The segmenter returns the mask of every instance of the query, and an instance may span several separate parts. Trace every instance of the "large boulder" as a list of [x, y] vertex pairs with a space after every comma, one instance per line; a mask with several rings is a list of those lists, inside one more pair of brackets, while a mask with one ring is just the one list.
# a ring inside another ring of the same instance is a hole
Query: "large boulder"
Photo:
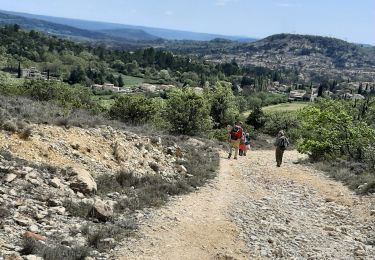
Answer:
[[97, 190], [97, 185], [94, 179], [89, 172], [84, 169], [75, 167], [71, 167], [67, 169], [67, 173], [69, 174], [70, 178], [70, 188], [76, 192], [80, 192], [84, 194], [91, 194], [96, 192]]

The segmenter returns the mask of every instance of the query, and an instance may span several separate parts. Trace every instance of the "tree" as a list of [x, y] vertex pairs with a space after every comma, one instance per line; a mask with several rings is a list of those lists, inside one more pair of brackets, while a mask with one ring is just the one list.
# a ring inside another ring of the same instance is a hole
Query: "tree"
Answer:
[[170, 92], [167, 102], [166, 107], [166, 117], [171, 127], [171, 132], [173, 133], [189, 135], [195, 135], [201, 132], [208, 130], [211, 126], [209, 118], [209, 107], [206, 101], [202, 95], [199, 95], [193, 91], [189, 89], [180, 90], [181, 89]]
[[317, 95], [318, 97], [322, 97], [323, 95], [323, 86], [324, 85], [320, 84], [318, 90], [318, 94]]
[[363, 87], [361, 82], [358, 89], [358, 94], [362, 94], [363, 92]]
[[20, 26], [18, 24], [14, 24], [13, 26], [13, 30], [14, 32], [18, 32], [20, 30]]
[[299, 112], [299, 116], [301, 124], [300, 132], [302, 137], [298, 143], [298, 151], [302, 153], [308, 153], [313, 160], [320, 160], [336, 158], [344, 155], [354, 159], [360, 159], [366, 150], [374, 146], [374, 130], [370, 128], [366, 122], [362, 120], [355, 120], [355, 113], [350, 105], [344, 101], [325, 100], [321, 100], [312, 105], [303, 109]]
[[261, 108], [259, 107], [255, 107], [246, 120], [246, 123], [249, 125], [253, 126], [255, 130], [257, 130], [263, 127], [266, 121], [265, 118], [265, 116]]
[[235, 97], [232, 92], [230, 84], [222, 82], [218, 82], [213, 90], [209, 94], [208, 101], [209, 99], [211, 105], [210, 114], [214, 122], [214, 128], [222, 128], [228, 125], [232, 125], [238, 116], [239, 112], [236, 103]]
[[153, 117], [156, 112], [156, 108], [153, 103], [151, 98], [148, 98], [143, 95], [139, 94], [137, 95], [126, 95], [118, 97], [109, 112], [111, 118], [120, 120], [127, 123], [136, 124], [140, 124], [147, 123]]
[[118, 84], [119, 87], [123, 87], [125, 84], [122, 76], [120, 75], [119, 75], [117, 80]]
[[21, 78], [22, 76], [21, 68], [21, 64], [19, 61], [18, 66], [18, 78]]
[[85, 82], [86, 77], [86, 73], [85, 72], [81, 66], [76, 66], [71, 72], [68, 81], [71, 84], [73, 84]]

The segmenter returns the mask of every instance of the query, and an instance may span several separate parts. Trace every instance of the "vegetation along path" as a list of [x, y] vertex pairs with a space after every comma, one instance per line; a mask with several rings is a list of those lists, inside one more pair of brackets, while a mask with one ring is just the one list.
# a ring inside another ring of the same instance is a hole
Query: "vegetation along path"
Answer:
[[358, 197], [341, 184], [325, 177], [323, 173], [303, 164], [297, 163], [304, 157], [295, 151], [286, 151], [284, 165], [280, 168], [275, 167], [273, 150], [251, 151], [247, 157], [242, 157], [237, 161], [226, 159], [226, 155], [222, 153], [220, 173], [214, 181], [192, 194], [175, 198], [166, 206], [144, 217], [143, 223], [140, 228], [140, 237], [132, 238], [124, 243], [124, 249], [115, 257], [122, 259], [271, 259], [277, 258], [294, 259], [375, 259], [375, 197]]

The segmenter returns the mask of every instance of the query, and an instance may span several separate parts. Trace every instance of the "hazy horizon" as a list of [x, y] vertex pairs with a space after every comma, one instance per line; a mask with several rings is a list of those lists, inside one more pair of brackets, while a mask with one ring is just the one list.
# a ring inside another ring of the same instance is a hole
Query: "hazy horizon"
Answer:
[[[15, 2], [0, 0], [0, 9], [9, 11], [66, 18], [141, 26], [153, 27], [176, 30], [255, 38], [262, 38], [279, 33], [288, 33], [316, 35], [334, 37], [351, 42], [375, 45], [375, 1], [367, 0], [358, 1], [350, 0], [346, 1], [332, 0], [328, 1], [318, 0], [313, 2], [306, 0], [294, 0], [276, 1], [266, 0], [259, 3], [254, 0], [207, 0], [195, 5], [190, 1], [178, 0], [162, 0], [156, 4], [151, 0], [128, 1], [108, 0], [104, 3], [97, 0], [90, 1], [86, 0], [76, 1], [70, 0], [49, 2], [44, 0], [36, 0], [32, 2], [25, 0], [19, 0]], [[103, 12], [97, 12], [98, 8]]]

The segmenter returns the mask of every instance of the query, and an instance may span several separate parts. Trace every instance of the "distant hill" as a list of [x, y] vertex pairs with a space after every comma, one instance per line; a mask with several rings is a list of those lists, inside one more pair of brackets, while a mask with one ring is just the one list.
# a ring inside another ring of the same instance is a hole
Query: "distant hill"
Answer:
[[165, 44], [165, 49], [179, 53], [190, 54], [194, 54], [205, 57], [205, 59], [218, 63], [229, 62], [235, 59], [236, 63], [247, 66], [265, 67], [272, 69], [285, 69], [297, 71], [302, 81], [308, 81], [312, 79], [320, 80], [323, 78], [362, 78], [365, 80], [370, 80], [375, 77], [375, 47], [350, 43], [336, 38], [307, 35], [285, 34], [277, 34], [265, 38], [261, 40], [249, 43], [242, 43], [217, 39], [211, 41], [201, 42], [170, 42]]
[[37, 19], [27, 18], [20, 16], [4, 13], [0, 12], [0, 24], [4, 25], [5, 24], [19, 24], [22, 28], [39, 31], [60, 36], [72, 37], [92, 39], [102, 39], [106, 37], [103, 33], [85, 30], [65, 25], [53, 23]]
[[[82, 20], [48, 16], [31, 14], [5, 11], [0, 11], [1, 12], [19, 16], [61, 24], [85, 30], [104, 32], [107, 31], [113, 37], [121, 37], [121, 35], [132, 35], [136, 31], [144, 31], [138, 36], [142, 40], [142, 34], [147, 33], [147, 37], [151, 36], [151, 39], [160, 38], [168, 40], [183, 40], [206, 41], [212, 40], [216, 38], [221, 38], [234, 41], [247, 42], [255, 41], [257, 39], [241, 36], [230, 36], [214, 34], [193, 32], [177, 30], [158, 28], [112, 23]], [[133, 31], [126, 31], [127, 29]]]
[[364, 47], [360, 45], [347, 42], [346, 41], [330, 37], [315, 36], [309, 35], [285, 34], [277, 34], [256, 42], [247, 46], [250, 52], [263, 52], [265, 58], [270, 60], [278, 57], [286, 62], [296, 61], [305, 66], [311, 63], [322, 66], [325, 66], [337, 69], [354, 68], [361, 68], [371, 66], [375, 66], [375, 47]]
[[128, 28], [130, 29], [109, 29], [97, 31], [108, 36], [111, 38], [115, 39], [117, 38], [138, 41], [152, 41], [160, 39], [160, 38], [150, 34], [140, 29], [132, 29]]
[[54, 35], [85, 40], [117, 41], [121, 42], [124, 41], [153, 41], [158, 39], [158, 37], [149, 34], [142, 30], [138, 29], [131, 29], [111, 30], [97, 31], [89, 30], [68, 25], [40, 19], [37, 19], [37, 16], [30, 15], [29, 17], [21, 16], [12, 13], [0, 11], [0, 24], [16, 24], [20, 25], [24, 29], [34, 30]]

